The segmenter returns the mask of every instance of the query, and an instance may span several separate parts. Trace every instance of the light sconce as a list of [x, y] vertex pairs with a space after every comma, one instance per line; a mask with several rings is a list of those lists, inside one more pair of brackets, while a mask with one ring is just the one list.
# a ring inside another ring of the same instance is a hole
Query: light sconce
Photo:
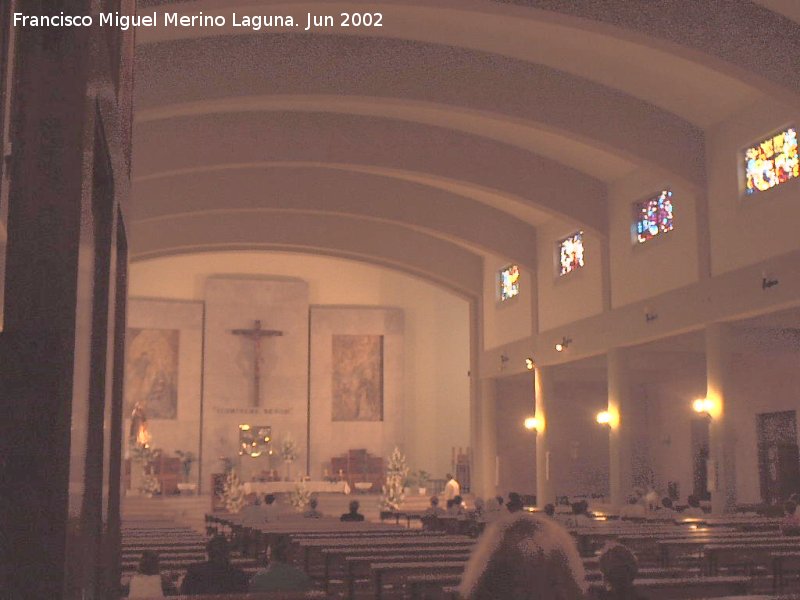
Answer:
[[555, 349], [557, 352], [561, 352], [565, 350], [572, 342], [571, 338], [564, 336], [561, 341], [555, 344]]
[[505, 369], [506, 365], [510, 359], [509, 359], [508, 355], [504, 354], [500, 354], [500, 371], [502, 371]]
[[526, 369], [530, 371], [534, 369], [535, 367], [535, 363], [533, 357], [529, 357], [525, 359], [525, 363]]
[[693, 410], [698, 413], [702, 414], [703, 413], [709, 414], [713, 409], [714, 405], [712, 400], [705, 398], [701, 398], [693, 401], [692, 406]]
[[534, 430], [538, 432], [540, 430], [541, 424], [540, 420], [537, 417], [533, 416], [531, 417], [527, 417], [524, 421], [524, 425], [526, 429], [530, 430]]
[[658, 319], [658, 314], [649, 309], [646, 309], [644, 314], [646, 323], [649, 323]]
[[762, 291], [764, 291], [779, 284], [779, 279], [769, 277], [766, 273], [762, 273]]
[[610, 412], [606, 411], [601, 411], [596, 415], [596, 419], [597, 423], [602, 424], [609, 425], [611, 421], [611, 416]]

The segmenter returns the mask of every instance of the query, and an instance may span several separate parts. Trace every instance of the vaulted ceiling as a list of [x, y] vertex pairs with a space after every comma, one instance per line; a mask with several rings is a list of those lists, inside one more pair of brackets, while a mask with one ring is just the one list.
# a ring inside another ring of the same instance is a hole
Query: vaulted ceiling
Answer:
[[[471, 297], [481, 292], [483, 256], [498, 255], [534, 267], [536, 227], [557, 217], [603, 236], [607, 235], [607, 184], [638, 170], [650, 170], [702, 192], [705, 185], [705, 134], [712, 127], [768, 95], [788, 103], [800, 100], [800, 28], [775, 7], [737, 0], [708, 3], [641, 0], [569, 1], [386, 0], [379, 2], [281, 2], [265, 0], [167, 2], [152, 0], [139, 3], [139, 13], [168, 10], [188, 14], [292, 15], [303, 24], [294, 30], [232, 28], [142, 28], [137, 31], [136, 93], [131, 248], [133, 260], [170, 254], [225, 249], [271, 249], [321, 253], [364, 260], [411, 272]], [[342, 12], [383, 12], [383, 28], [337, 28], [304, 32], [306, 13], [337, 15]]]

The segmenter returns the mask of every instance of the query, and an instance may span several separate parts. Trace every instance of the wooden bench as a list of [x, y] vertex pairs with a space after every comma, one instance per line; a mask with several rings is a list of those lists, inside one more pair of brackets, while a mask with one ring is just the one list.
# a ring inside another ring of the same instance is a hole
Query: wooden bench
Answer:
[[427, 561], [405, 562], [376, 562], [369, 564], [374, 580], [375, 600], [381, 600], [384, 586], [390, 583], [402, 583], [405, 576], [422, 573], [460, 575], [465, 568], [466, 560], [456, 560], [452, 561]]
[[797, 551], [799, 546], [798, 541], [774, 541], [770, 543], [724, 544], [714, 544], [705, 546], [704, 550], [707, 573], [711, 575], [716, 574], [721, 566], [740, 565], [750, 570], [755, 566], [769, 565], [772, 561], [772, 553]]

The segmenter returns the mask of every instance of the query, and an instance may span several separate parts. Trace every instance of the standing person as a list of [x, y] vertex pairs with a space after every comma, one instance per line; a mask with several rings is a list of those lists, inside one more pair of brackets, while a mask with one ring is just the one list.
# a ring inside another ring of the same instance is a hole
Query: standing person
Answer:
[[444, 490], [444, 496], [445, 500], [453, 500], [455, 497], [460, 495], [460, 484], [455, 479], [452, 474], [448, 473], [446, 475], [446, 482]]
[[209, 540], [207, 547], [208, 561], [189, 565], [180, 590], [181, 594], [189, 595], [194, 594], [218, 594], [248, 592], [248, 578], [245, 572], [231, 565], [229, 544], [224, 536], [216, 535]]

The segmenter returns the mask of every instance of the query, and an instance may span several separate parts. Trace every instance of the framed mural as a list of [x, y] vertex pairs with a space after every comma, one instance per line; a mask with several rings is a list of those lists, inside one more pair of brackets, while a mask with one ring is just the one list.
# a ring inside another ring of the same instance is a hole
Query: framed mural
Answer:
[[142, 408], [147, 419], [177, 419], [177, 391], [178, 373], [179, 329], [149, 329], [127, 328], [125, 370], [125, 414], [130, 415], [136, 405]]
[[332, 339], [332, 421], [383, 421], [383, 335], [341, 335], [333, 334]]

